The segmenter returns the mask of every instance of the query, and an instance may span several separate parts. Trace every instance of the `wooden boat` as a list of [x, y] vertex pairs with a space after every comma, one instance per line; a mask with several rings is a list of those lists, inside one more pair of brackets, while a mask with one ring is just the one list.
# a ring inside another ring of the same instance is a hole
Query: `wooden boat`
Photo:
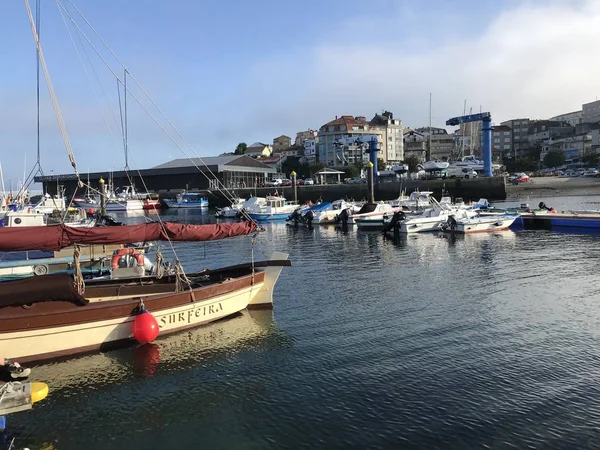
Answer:
[[[270, 308], [273, 302], [273, 289], [283, 266], [291, 265], [284, 253], [275, 253], [271, 261], [244, 264], [180, 276], [176, 275], [89, 281], [85, 288], [85, 294], [81, 295], [75, 287], [72, 278], [66, 274], [50, 275], [0, 283], [0, 354], [7, 358], [25, 362], [43, 360], [92, 351], [102, 350], [132, 342], [134, 319], [142, 306], [156, 317], [161, 335], [205, 324], [234, 314], [247, 308]], [[161, 225], [165, 234], [179, 228], [182, 234], [173, 236], [172, 240], [210, 240], [249, 234], [257, 229], [256, 224], [243, 222], [214, 225], [146, 224], [134, 234], [132, 228], [140, 225], [102, 228], [103, 234], [97, 232], [93, 242], [87, 236], [87, 243], [98, 243], [102, 236], [107, 244], [117, 239], [116, 232], [139, 241], [143, 234], [157, 239], [155, 225]], [[45, 250], [78, 240], [86, 242], [86, 236], [68, 236], [80, 230], [66, 227], [46, 227], [63, 229], [60, 235], [50, 235], [50, 241], [37, 240], [36, 244]], [[6, 246], [17, 250], [24, 242], [7, 242]], [[0, 230], [0, 243], [2, 236], [4, 230]]]

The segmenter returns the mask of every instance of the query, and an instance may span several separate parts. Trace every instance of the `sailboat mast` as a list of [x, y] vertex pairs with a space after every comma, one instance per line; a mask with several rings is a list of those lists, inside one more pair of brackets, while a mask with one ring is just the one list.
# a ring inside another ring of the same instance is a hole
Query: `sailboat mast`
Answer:
[[431, 159], [431, 149], [432, 121], [432, 95], [430, 92], [429, 105], [429, 132], [428, 141], [429, 141], [428, 145], [429, 159]]
[[[36, 47], [36, 100], [37, 122], [37, 144], [36, 148], [37, 154], [37, 168], [39, 172], [43, 175], [43, 171], [41, 167], [40, 137], [40, 57], [38, 49]], [[40, 8], [41, 10], [40, 0], [36, 0], [36, 15], [35, 26], [38, 39], [40, 38]]]
[[128, 142], [127, 111], [127, 68], [124, 71], [124, 136], [125, 166], [125, 170], [129, 170], [128, 163]]

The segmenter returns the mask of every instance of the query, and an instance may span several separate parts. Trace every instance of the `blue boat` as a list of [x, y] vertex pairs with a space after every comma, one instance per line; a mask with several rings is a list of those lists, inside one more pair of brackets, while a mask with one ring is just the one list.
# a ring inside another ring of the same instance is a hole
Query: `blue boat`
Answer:
[[175, 200], [171, 199], [162, 199], [169, 208], [207, 208], [209, 205], [208, 199], [202, 193], [196, 192], [184, 192], [181, 194], [179, 194]]

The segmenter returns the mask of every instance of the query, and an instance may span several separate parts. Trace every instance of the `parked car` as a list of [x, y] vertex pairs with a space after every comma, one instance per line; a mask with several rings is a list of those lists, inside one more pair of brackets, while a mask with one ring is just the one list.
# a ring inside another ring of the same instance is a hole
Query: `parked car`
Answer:
[[313, 185], [315, 184], [313, 179], [311, 178], [306, 178], [303, 183], [305, 184], [303, 185]]
[[296, 182], [297, 186], [301, 186], [305, 185], [305, 184], [304, 180], [300, 179], [299, 178]]
[[367, 182], [367, 180], [359, 177], [355, 178], [352, 178], [347, 181], [347, 184], [366, 184]]
[[596, 168], [591, 168], [587, 170], [586, 171], [584, 175], [584, 176], [589, 177], [594, 177], [598, 176], [599, 172]]
[[282, 179], [281, 181], [281, 185], [284, 186], [292, 186], [292, 181], [289, 179]]
[[282, 185], [283, 181], [279, 178], [268, 181], [266, 184], [266, 186], [270, 187], [274, 187]]

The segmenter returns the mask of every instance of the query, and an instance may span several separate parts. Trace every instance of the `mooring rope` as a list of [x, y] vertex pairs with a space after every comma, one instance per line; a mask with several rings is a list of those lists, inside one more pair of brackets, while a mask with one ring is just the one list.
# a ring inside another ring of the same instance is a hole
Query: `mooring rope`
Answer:
[[78, 245], [75, 245], [74, 253], [73, 257], [74, 263], [74, 286], [77, 290], [80, 295], [83, 295], [85, 291], [85, 281], [84, 281], [80, 265], [80, 250]]
[[155, 274], [156, 279], [160, 279], [164, 276], [163, 257], [162, 252], [160, 246], [157, 250], [156, 255], [156, 276]]

